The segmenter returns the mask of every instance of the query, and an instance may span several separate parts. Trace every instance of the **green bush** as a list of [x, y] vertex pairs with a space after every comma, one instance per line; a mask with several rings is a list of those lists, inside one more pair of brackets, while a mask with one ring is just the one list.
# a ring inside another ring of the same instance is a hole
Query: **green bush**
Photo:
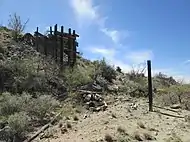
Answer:
[[11, 95], [10, 93], [7, 92], [3, 93], [0, 97], [0, 115], [5, 116], [11, 115], [15, 113], [16, 112], [20, 112], [22, 110], [23, 100], [24, 102], [23, 98], [21, 98], [17, 96]]
[[105, 58], [102, 59], [102, 60], [94, 62], [94, 63], [96, 67], [96, 72], [97, 76], [100, 75], [106, 79], [107, 81], [112, 82], [114, 78], [115, 80], [116, 78], [116, 76], [117, 74], [114, 68], [106, 63]]
[[65, 78], [67, 84], [69, 88], [70, 91], [73, 88], [88, 84], [88, 83], [92, 82], [92, 79], [89, 74], [85, 71], [81, 69], [76, 66], [72, 69], [73, 68], [68, 68], [64, 70], [63, 75]]
[[28, 113], [31, 117], [35, 117], [40, 123], [42, 123], [46, 120], [49, 120], [50, 114], [53, 110], [55, 110], [56, 106], [57, 108], [59, 104], [59, 102], [52, 97], [48, 95], [42, 95], [37, 98], [32, 98], [28, 104], [28, 107], [26, 107], [26, 112], [28, 112]]
[[8, 125], [11, 129], [11, 132], [12, 136], [16, 136], [21, 138], [21, 137], [25, 135], [25, 134], [29, 129], [29, 117], [25, 114], [27, 113], [21, 112], [20, 112], [9, 116], [8, 121]]

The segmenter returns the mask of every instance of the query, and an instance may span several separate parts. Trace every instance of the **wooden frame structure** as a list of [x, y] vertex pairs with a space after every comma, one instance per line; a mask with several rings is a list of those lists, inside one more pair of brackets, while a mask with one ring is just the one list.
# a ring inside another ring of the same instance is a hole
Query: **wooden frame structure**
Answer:
[[[24, 36], [23, 40], [24, 40], [34, 46], [37, 51], [41, 53], [47, 55], [45, 56], [50, 56], [58, 63], [63, 67], [64, 63], [65, 63], [71, 67], [73, 67], [76, 62], [77, 53], [78, 54], [80, 53], [78, 52], [77, 51], [78, 43], [76, 40], [77, 36], [78, 37], [80, 36], [76, 34], [75, 30], [72, 31], [70, 27], [68, 30], [68, 33], [64, 32], [64, 28], [62, 25], [60, 31], [58, 31], [58, 28], [57, 23], [54, 27], [54, 31], [53, 32], [51, 25], [50, 27], [47, 35], [41, 34], [39, 31], [39, 30], [38, 26], [35, 32], [33, 37], [30, 33], [26, 33]], [[63, 57], [67, 57], [67, 61], [63, 60], [66, 59]]]

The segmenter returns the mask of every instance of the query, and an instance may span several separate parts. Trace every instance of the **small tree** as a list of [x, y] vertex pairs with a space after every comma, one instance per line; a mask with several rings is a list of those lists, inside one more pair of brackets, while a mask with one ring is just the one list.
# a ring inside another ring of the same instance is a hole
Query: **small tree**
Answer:
[[25, 29], [27, 22], [28, 24], [29, 19], [24, 23], [22, 23], [22, 21], [20, 17], [21, 16], [19, 16], [15, 13], [12, 15], [10, 15], [10, 19], [8, 21], [8, 27], [13, 30], [13, 34], [12, 32], [13, 36], [13, 39], [17, 41], [19, 36], [20, 36]]

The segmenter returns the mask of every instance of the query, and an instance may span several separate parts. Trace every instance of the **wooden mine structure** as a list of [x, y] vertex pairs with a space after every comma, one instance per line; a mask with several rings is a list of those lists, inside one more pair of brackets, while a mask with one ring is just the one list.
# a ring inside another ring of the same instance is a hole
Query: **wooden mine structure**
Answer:
[[74, 29], [71, 33], [71, 28], [69, 28], [68, 33], [64, 32], [64, 28], [65, 27], [61, 26], [61, 31], [58, 31], [57, 24], [54, 26], [54, 30], [53, 32], [51, 25], [47, 35], [42, 34], [39, 32], [39, 28], [37, 26], [37, 30], [34, 32], [34, 36], [29, 33], [26, 33], [23, 38], [22, 40], [33, 46], [34, 46], [37, 51], [46, 55], [46, 56], [50, 56], [49, 55], [54, 58], [56, 62], [60, 63], [60, 64], [63, 68], [65, 56], [67, 59], [66, 64], [72, 67], [73, 67], [76, 62], [77, 53], [78, 54], [80, 53], [78, 52], [77, 51], [78, 43], [76, 40], [76, 38], [80, 36], [75, 33], [75, 31]]

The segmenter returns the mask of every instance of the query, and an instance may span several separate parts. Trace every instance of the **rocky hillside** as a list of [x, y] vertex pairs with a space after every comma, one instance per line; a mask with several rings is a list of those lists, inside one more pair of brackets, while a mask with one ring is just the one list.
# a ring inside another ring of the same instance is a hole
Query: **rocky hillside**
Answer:
[[[41, 129], [44, 125], [48, 127], [51, 126], [46, 124], [56, 125], [60, 121], [71, 116], [72, 116], [75, 121], [79, 120], [77, 114], [83, 115], [88, 113], [94, 113], [95, 121], [99, 119], [98, 115], [104, 112], [108, 112], [114, 104], [113, 100], [117, 100], [122, 96], [125, 100], [129, 97], [136, 98], [147, 98], [147, 79], [144, 75], [140, 75], [134, 71], [130, 73], [122, 73], [122, 70], [116, 70], [105, 62], [105, 60], [91, 62], [78, 55], [76, 66], [72, 69], [66, 67], [62, 70], [60, 70], [58, 65], [50, 57], [46, 57], [37, 52], [30, 46], [22, 42], [15, 42], [12, 37], [12, 31], [4, 27], [0, 27], [0, 84], [1, 93], [0, 97], [0, 141], [23, 141], [29, 139], [33, 136], [33, 133]], [[179, 85], [173, 78], [159, 75], [153, 78], [155, 98], [160, 106], [167, 105], [180, 104], [180, 109], [190, 110], [190, 99], [189, 94], [190, 90], [188, 85]], [[82, 124], [77, 126], [80, 130]], [[59, 116], [55, 120], [55, 116]], [[86, 114], [84, 118], [88, 117]], [[96, 129], [96, 136], [98, 134]]]

